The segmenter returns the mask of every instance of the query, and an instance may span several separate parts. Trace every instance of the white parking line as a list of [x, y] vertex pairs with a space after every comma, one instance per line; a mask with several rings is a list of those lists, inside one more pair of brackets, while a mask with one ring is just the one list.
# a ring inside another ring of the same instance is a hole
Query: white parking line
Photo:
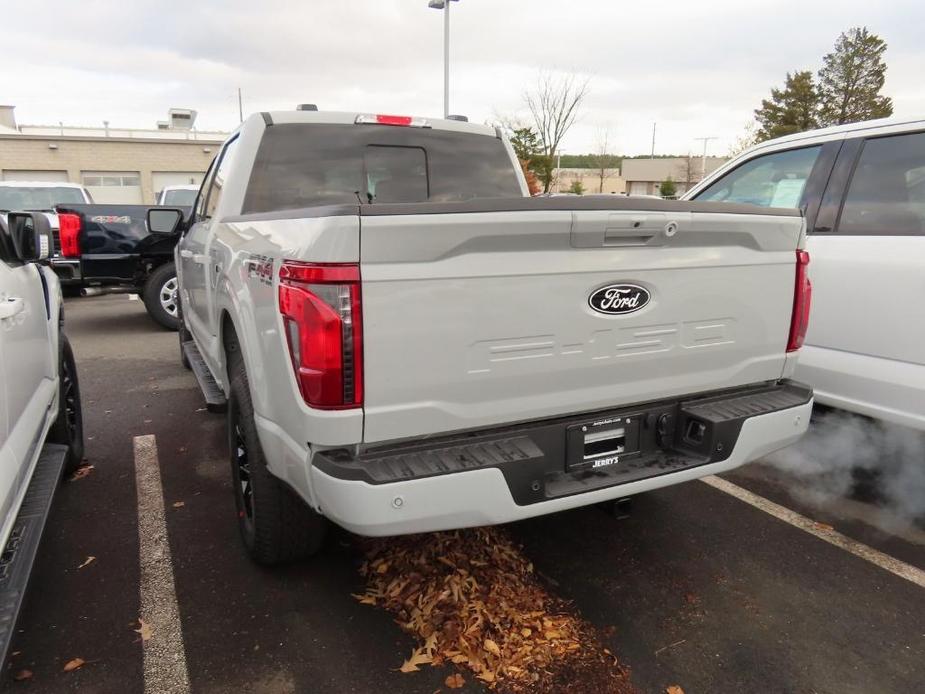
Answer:
[[715, 476], [707, 476], [701, 481], [818, 538], [844, 550], [921, 587], [925, 588], [925, 571], [913, 566], [845, 536], [828, 526], [814, 521], [798, 513], [764, 498], [728, 481]]
[[139, 549], [140, 557], [140, 620], [151, 628], [150, 638], [143, 641], [144, 692], [152, 694], [166, 692], [184, 694], [190, 692], [190, 686], [174, 579], [172, 558], [167, 536], [164, 504], [155, 435], [134, 436], [134, 455], [138, 504]]

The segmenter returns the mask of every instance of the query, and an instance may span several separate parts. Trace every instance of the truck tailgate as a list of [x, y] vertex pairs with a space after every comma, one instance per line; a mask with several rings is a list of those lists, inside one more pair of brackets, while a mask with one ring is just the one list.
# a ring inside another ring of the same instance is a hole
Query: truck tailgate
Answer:
[[361, 218], [361, 259], [365, 385], [365, 442], [371, 443], [575, 413], [777, 379], [783, 370], [794, 296], [795, 253], [803, 234], [803, 220], [789, 211], [722, 212], [701, 203], [654, 204], [655, 209], [617, 209], [562, 209], [562, 199], [551, 209], [500, 211], [442, 211], [438, 204], [407, 214], [402, 205], [372, 206]]

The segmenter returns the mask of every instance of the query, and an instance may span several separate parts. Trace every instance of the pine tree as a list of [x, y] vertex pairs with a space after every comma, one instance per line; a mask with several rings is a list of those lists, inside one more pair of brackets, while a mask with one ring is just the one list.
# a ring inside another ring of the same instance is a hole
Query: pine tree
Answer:
[[832, 125], [862, 121], [890, 116], [893, 111], [892, 99], [879, 94], [885, 82], [886, 65], [882, 59], [888, 45], [878, 36], [869, 32], [866, 27], [855, 27], [841, 34], [835, 45], [834, 51], [823, 58], [823, 66], [819, 73], [820, 125]]
[[762, 100], [761, 108], [754, 110], [759, 127], [754, 139], [758, 142], [808, 130], [818, 127], [818, 93], [814, 85], [811, 71], [800, 71], [792, 74], [788, 73], [783, 90], [772, 88], [770, 100]]

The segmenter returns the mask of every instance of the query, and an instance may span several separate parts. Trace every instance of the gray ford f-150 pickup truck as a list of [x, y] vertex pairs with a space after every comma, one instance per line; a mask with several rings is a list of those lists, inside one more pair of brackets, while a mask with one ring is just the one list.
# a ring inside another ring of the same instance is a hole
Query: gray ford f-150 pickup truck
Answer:
[[182, 360], [193, 369], [212, 408], [227, 407], [229, 447], [241, 535], [254, 560], [270, 564], [309, 554], [320, 546], [327, 518], [361, 535], [387, 535], [500, 523], [614, 499], [724, 471], [794, 442], [808, 427], [812, 390], [789, 379], [808, 321], [809, 293], [803, 219], [797, 210], [611, 197], [530, 199], [509, 143], [491, 127], [448, 120], [303, 111], [254, 114], [228, 139], [211, 167], [188, 221], [178, 210], [150, 210], [151, 231], [182, 234], [175, 253], [180, 283]]

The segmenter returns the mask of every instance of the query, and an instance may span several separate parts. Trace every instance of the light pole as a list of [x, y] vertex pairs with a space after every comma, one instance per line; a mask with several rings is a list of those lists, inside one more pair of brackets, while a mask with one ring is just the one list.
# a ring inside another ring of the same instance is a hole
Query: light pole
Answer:
[[429, 0], [428, 7], [435, 9], [442, 10], [444, 15], [444, 119], [449, 115], [449, 55], [450, 33], [450, 3], [457, 0]]
[[556, 175], [556, 188], [555, 192], [558, 193], [560, 192], [561, 166], [561, 150], [557, 152]]

